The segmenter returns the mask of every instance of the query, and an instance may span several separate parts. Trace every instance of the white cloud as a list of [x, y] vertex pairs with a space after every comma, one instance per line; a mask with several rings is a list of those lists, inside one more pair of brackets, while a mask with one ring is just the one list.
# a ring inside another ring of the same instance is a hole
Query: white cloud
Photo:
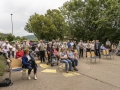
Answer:
[[12, 32], [11, 17], [11, 12], [13, 15], [13, 26], [14, 34], [15, 36], [19, 35], [20, 36], [29, 35], [29, 33], [27, 33], [24, 29], [25, 24], [28, 20], [29, 16], [35, 13], [35, 12], [40, 14], [44, 14], [48, 9], [56, 9], [61, 6], [62, 6], [64, 2], [69, 1], [67, 0], [0, 0], [0, 21], [1, 19], [0, 26], [0, 32], [5, 33], [10, 33]]

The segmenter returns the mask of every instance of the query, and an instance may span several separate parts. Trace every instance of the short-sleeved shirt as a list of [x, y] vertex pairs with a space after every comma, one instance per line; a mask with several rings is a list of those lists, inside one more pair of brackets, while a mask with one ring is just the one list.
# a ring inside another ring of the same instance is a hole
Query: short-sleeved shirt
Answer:
[[67, 51], [67, 55], [71, 58], [74, 58], [74, 55], [72, 51], [68, 52], [70, 51]]

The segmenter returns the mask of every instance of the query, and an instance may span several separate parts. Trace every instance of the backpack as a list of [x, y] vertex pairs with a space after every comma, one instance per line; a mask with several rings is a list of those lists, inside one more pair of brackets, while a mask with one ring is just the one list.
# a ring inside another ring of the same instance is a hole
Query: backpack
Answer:
[[6, 78], [4, 80], [0, 82], [0, 87], [4, 87], [13, 85], [13, 82], [12, 84], [11, 79], [7, 78]]

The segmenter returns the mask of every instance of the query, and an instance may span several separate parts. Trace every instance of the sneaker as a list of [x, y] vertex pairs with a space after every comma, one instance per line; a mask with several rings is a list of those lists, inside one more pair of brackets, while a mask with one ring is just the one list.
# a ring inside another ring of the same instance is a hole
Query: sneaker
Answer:
[[28, 76], [28, 80], [32, 79], [30, 78], [32, 77]]
[[34, 79], [37, 80], [37, 76], [35, 74]]

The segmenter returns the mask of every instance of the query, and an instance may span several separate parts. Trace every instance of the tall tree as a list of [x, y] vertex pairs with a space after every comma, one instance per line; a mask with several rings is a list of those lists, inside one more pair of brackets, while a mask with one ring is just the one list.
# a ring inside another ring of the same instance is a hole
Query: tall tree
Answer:
[[28, 23], [26, 23], [25, 30], [29, 32], [34, 33], [35, 36], [39, 39], [43, 39], [50, 40], [57, 37], [56, 32], [57, 34], [57, 30], [55, 26], [51, 21], [51, 20], [43, 15], [40, 15], [35, 13], [34, 15], [30, 16], [29, 21], [28, 19]]

